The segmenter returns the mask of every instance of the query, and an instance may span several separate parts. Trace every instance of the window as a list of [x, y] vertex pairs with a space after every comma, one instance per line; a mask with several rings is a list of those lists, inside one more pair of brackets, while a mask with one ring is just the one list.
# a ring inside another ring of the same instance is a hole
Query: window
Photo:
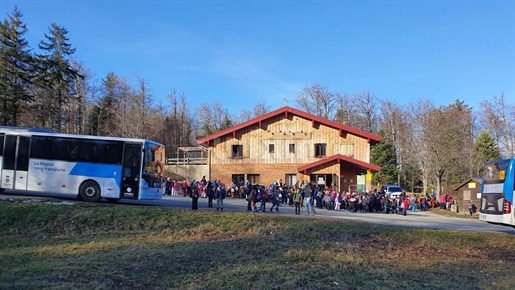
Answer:
[[291, 153], [295, 153], [295, 144], [289, 144], [289, 152]]
[[275, 148], [274, 144], [269, 144], [269, 153], [274, 153], [274, 148]]
[[3, 162], [3, 169], [10, 170], [14, 170], [15, 168], [15, 156], [17, 141], [17, 136], [6, 135], [5, 140], [5, 148]]
[[244, 174], [232, 174], [232, 179], [236, 185], [243, 184], [244, 184], [245, 180], [244, 182]]
[[4, 146], [3, 147], [4, 143], [4, 134], [0, 134], [0, 156], [4, 155], [3, 154]]
[[122, 164], [123, 143], [118, 141], [98, 140], [82, 140], [80, 148], [80, 158], [86, 158], [86, 160], [80, 160], [82, 161], [86, 161], [98, 163], [115, 164]]
[[258, 174], [247, 174], [247, 180], [252, 184], [259, 184], [260, 182], [260, 175]]
[[316, 143], [315, 146], [315, 157], [325, 157], [326, 155], [326, 144], [324, 143]]
[[291, 186], [295, 185], [297, 182], [297, 175], [295, 174], [286, 174], [285, 177], [285, 184]]
[[243, 145], [232, 145], [232, 152], [231, 157], [234, 158], [243, 158]]
[[74, 138], [68, 138], [48, 136], [32, 136], [30, 156], [32, 158], [67, 161], [74, 162], [87, 162], [111, 164], [121, 164], [122, 160], [123, 142], [119, 141], [101, 140], [94, 140]]
[[25, 171], [27, 171], [29, 166], [29, 155], [30, 137], [26, 136], [19, 136], [18, 144], [18, 148], [16, 166], [16, 170]]

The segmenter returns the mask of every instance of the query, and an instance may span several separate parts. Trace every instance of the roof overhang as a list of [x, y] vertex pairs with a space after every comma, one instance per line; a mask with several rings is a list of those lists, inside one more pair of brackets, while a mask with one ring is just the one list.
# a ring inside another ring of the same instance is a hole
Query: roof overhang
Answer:
[[476, 184], [482, 185], [482, 178], [480, 177], [473, 177], [471, 178], [466, 181], [462, 183], [454, 189], [454, 191], [458, 191], [460, 188], [469, 183], [472, 182], [472, 181], [478, 183]]
[[297, 116], [311, 121], [313, 128], [320, 124], [333, 128], [339, 131], [339, 136], [343, 137], [348, 133], [358, 136], [367, 140], [370, 145], [378, 144], [381, 140], [381, 137], [371, 133], [367, 132], [332, 121], [320, 117], [286, 106], [284, 107], [264, 115], [211, 135], [198, 139], [197, 144], [208, 147], [213, 145], [213, 141], [217, 138], [228, 136], [235, 138], [239, 130], [245, 129], [251, 126], [255, 126], [260, 129], [262, 126], [264, 121], [277, 116], [282, 115], [286, 118], [293, 116]]
[[298, 171], [304, 174], [306, 174], [308, 170], [313, 168], [317, 166], [324, 165], [331, 162], [335, 162], [339, 163], [344, 162], [350, 163], [358, 167], [369, 171], [372, 173], [379, 172], [381, 169], [381, 167], [358, 160], [350, 157], [339, 154], [337, 154], [330, 157], [322, 159], [318, 161], [299, 167]]

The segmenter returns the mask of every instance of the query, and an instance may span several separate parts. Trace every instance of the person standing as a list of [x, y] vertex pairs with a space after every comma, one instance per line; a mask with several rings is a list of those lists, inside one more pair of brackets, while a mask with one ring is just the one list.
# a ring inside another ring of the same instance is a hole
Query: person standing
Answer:
[[265, 193], [264, 189], [260, 189], [258, 194], [257, 199], [260, 203], [260, 207], [259, 211], [261, 212], [265, 212], [266, 208], [266, 191]]
[[440, 210], [444, 210], [445, 208], [446, 200], [444, 195], [442, 194], [440, 197], [439, 201], [440, 209]]
[[173, 182], [172, 189], [172, 196], [177, 196], [179, 191], [179, 188], [180, 186], [178, 181], [174, 180]]
[[214, 192], [213, 183], [210, 181], [208, 181], [206, 188], [206, 193], [208, 200], [208, 208], [212, 208], [213, 206], [212, 201], [214, 196]]
[[337, 197], [335, 199], [335, 210], [338, 211], [340, 210], [342, 201], [342, 197], [341, 194], [338, 193]]
[[279, 212], [278, 207], [280, 202], [279, 195], [279, 190], [280, 189], [276, 188], [274, 193], [273, 193], [271, 197], [272, 207], [270, 209], [271, 212], [273, 212], [274, 207], [277, 212]]
[[402, 211], [402, 215], [405, 216], [407, 215], [407, 210], [409, 206], [409, 203], [406, 197], [402, 197], [401, 205]]
[[297, 184], [296, 183], [295, 188], [292, 197], [292, 201], [294, 205], [295, 209], [295, 214], [296, 214], [300, 215], [301, 209], [300, 205], [302, 201], [302, 196], [301, 191]]
[[427, 198], [425, 197], [423, 198], [421, 198], [420, 201], [421, 206], [421, 210], [424, 211], [427, 209]]
[[163, 195], [167, 196], [171, 196], [171, 190], [172, 184], [170, 178], [168, 178], [170, 177], [166, 178], [164, 185], [165, 183], [165, 193]]
[[293, 196], [298, 189], [298, 184], [293, 185], [295, 186], [290, 186], [287, 193], [287, 203], [289, 206], [293, 206], [294, 205]]
[[256, 187], [254, 186], [251, 188], [249, 188], [247, 189], [249, 193], [247, 195], [247, 211], [251, 211], [253, 210], [252, 205], [254, 198], [254, 197], [256, 193]]
[[227, 194], [227, 192], [223, 183], [219, 182], [218, 185], [215, 195], [215, 197], [217, 201], [217, 211], [219, 211], [219, 208], [222, 212], [223, 210], [223, 201], [225, 198]]
[[316, 214], [315, 207], [314, 209], [312, 198], [313, 200], [313, 189], [306, 179], [304, 182], [304, 199], [306, 206], [307, 214], [310, 215], [310, 209], [313, 213], [313, 216], [317, 215]]
[[473, 216], [473, 204], [470, 199], [469, 201], [468, 199], [467, 205], [469, 210], [470, 216]]
[[199, 192], [198, 185], [196, 184], [191, 187], [193, 187], [191, 196], [192, 200], [192, 210], [198, 210], [198, 206]]

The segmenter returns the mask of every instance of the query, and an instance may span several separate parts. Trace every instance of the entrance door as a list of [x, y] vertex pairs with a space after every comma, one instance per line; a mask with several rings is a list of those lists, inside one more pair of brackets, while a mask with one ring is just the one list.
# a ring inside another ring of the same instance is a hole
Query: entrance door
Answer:
[[123, 160], [122, 179], [121, 198], [133, 198], [137, 199], [139, 195], [139, 189], [141, 173], [141, 166], [142, 144], [129, 143], [125, 143], [124, 153]]
[[311, 174], [310, 177], [311, 183], [316, 185], [316, 187], [320, 190], [325, 190], [325, 188], [330, 187], [332, 187], [333, 178], [332, 174]]
[[27, 175], [29, 160], [29, 153], [30, 137], [7, 135], [5, 138], [5, 142], [2, 172], [2, 188], [7, 189], [27, 190]]

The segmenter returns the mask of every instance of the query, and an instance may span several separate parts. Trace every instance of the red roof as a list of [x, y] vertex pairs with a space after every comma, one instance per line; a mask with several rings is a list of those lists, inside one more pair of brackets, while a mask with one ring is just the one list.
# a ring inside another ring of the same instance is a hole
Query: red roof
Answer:
[[339, 154], [337, 154], [330, 157], [299, 167], [298, 170], [299, 172], [306, 173], [306, 171], [317, 166], [325, 164], [330, 162], [335, 161], [339, 163], [342, 161], [348, 162], [353, 164], [361, 168], [366, 169], [372, 172], [372, 173], [380, 171], [381, 167], [361, 161], [356, 159]]
[[345, 132], [367, 139], [370, 144], [375, 144], [381, 142], [381, 137], [374, 134], [370, 133], [329, 120], [286, 106], [279, 109], [230, 128], [205, 137], [197, 140], [197, 144], [210, 146], [211, 140], [228, 135], [232, 135], [235, 139], [237, 131], [257, 124], [260, 129], [261, 127], [261, 123], [270, 118], [283, 114], [286, 119], [289, 113], [290, 114], [312, 121], [314, 127], [316, 123], [322, 124], [340, 131], [340, 137]]

